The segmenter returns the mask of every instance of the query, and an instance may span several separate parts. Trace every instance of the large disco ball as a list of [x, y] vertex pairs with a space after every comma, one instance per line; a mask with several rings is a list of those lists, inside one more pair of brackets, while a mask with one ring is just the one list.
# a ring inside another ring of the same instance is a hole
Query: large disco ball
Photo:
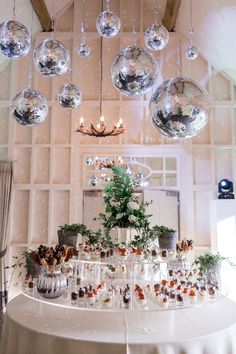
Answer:
[[180, 77], [176, 77], [169, 80], [160, 85], [150, 100], [150, 115], [155, 126], [162, 134], [170, 138], [190, 138], [195, 136], [200, 133], [207, 123], [210, 111], [210, 97], [205, 89], [192, 79]]
[[39, 124], [43, 122], [47, 116], [48, 112], [48, 105], [46, 100], [40, 92], [30, 88], [26, 88], [15, 96], [12, 102], [11, 107], [11, 111], [12, 115], [16, 120], [20, 124], [26, 126], [34, 126]]
[[121, 23], [119, 18], [114, 12], [108, 11], [103, 11], [99, 16], [96, 21], [96, 27], [99, 34], [104, 37], [112, 37], [116, 36], [119, 32], [120, 31]]
[[22, 24], [18, 22], [13, 20], [8, 20], [10, 21], [5, 21], [0, 24], [0, 52], [6, 57], [12, 59], [17, 59], [27, 55], [30, 49], [31, 45], [31, 36], [28, 31], [26, 27]]
[[144, 36], [146, 45], [149, 49], [156, 51], [162, 50], [167, 44], [169, 40], [169, 33], [167, 29], [163, 25], [159, 24], [154, 24], [148, 28], [147, 29], [145, 32]]
[[126, 95], [133, 96], [140, 95], [145, 93], [152, 88], [157, 78], [158, 74], [158, 63], [154, 56], [145, 49], [134, 46], [130, 46], [123, 49], [118, 53], [113, 60], [111, 68], [111, 73], [112, 81], [116, 88]]
[[52, 39], [46, 39], [40, 43], [34, 51], [33, 56], [34, 60], [34, 64], [37, 70], [42, 74], [48, 76], [58, 76], [62, 75], [67, 72], [70, 65], [70, 57], [69, 52], [60, 41]]
[[74, 84], [70, 83], [71, 84], [64, 84], [60, 89], [58, 96], [58, 100], [61, 106], [65, 108], [75, 108], [79, 106], [80, 105], [82, 96], [80, 91], [79, 87]]

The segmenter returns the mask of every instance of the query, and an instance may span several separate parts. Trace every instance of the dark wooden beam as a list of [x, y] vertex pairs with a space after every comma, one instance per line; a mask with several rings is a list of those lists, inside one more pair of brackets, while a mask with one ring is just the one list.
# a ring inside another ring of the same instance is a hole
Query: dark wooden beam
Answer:
[[51, 31], [52, 27], [52, 21], [50, 16], [46, 5], [44, 0], [30, 0], [33, 7], [37, 15], [43, 29], [45, 32]]
[[163, 25], [167, 28], [169, 32], [173, 32], [175, 29], [176, 22], [178, 15], [179, 9], [181, 4], [181, 0], [167, 0], [166, 9], [165, 7], [165, 12], [163, 20]]

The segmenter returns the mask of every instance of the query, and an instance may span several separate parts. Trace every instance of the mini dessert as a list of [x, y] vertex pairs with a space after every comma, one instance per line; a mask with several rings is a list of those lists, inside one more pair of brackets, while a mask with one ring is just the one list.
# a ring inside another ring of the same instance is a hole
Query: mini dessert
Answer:
[[189, 293], [189, 299], [191, 304], [195, 304], [197, 301], [197, 295], [195, 290], [193, 289], [191, 289]]
[[168, 273], [169, 273], [169, 277], [172, 278], [174, 274], [173, 270], [170, 269]]
[[176, 254], [175, 250], [168, 250], [168, 257], [170, 258], [174, 258]]
[[209, 287], [208, 290], [209, 298], [214, 299], [215, 299], [216, 295], [215, 289], [213, 287]]
[[107, 258], [106, 257], [106, 251], [104, 250], [103, 249], [100, 253], [100, 255], [101, 259]]
[[167, 286], [168, 282], [166, 279], [162, 279], [162, 281], [161, 282], [164, 287]]
[[168, 257], [168, 253], [167, 249], [162, 249], [160, 255], [161, 253], [161, 257], [163, 258], [167, 258]]
[[138, 303], [140, 307], [145, 307], [145, 306], [147, 302], [146, 298], [143, 292], [140, 292], [138, 295], [137, 303]]
[[137, 260], [139, 260], [143, 258], [143, 254], [142, 249], [138, 248], [137, 247], [136, 256]]
[[31, 279], [31, 281], [29, 281], [28, 286], [28, 287], [31, 291], [34, 287], [34, 283]]
[[84, 303], [85, 296], [85, 292], [84, 289], [80, 288], [78, 294], [78, 302], [81, 307]]
[[151, 256], [155, 258], [157, 257], [157, 253], [156, 249], [152, 249], [151, 252]]
[[93, 292], [92, 291], [88, 291], [87, 296], [87, 303], [91, 306], [93, 306], [95, 304], [96, 300]]
[[159, 306], [163, 308], [167, 309], [169, 305], [169, 298], [166, 296], [160, 296], [159, 299]]
[[76, 305], [77, 303], [78, 298], [78, 294], [76, 292], [72, 292], [71, 295], [71, 303], [72, 305]]
[[200, 297], [200, 298], [202, 301], [206, 300], [208, 295], [207, 292], [206, 287], [205, 286], [201, 286], [200, 289], [199, 293]]
[[169, 300], [170, 304], [173, 304], [171, 305], [175, 304], [176, 300], [176, 296], [174, 291], [173, 291], [171, 292], [170, 292], [169, 296]]
[[169, 283], [169, 288], [174, 288], [175, 287], [175, 283], [174, 280], [171, 280]]
[[130, 300], [131, 300], [130, 297], [130, 292], [127, 290], [126, 290], [123, 296], [123, 301], [125, 308], [129, 308]]
[[176, 302], [177, 306], [182, 306], [183, 304], [183, 295], [181, 294], [177, 294], [176, 298]]
[[176, 289], [176, 292], [179, 294], [183, 293], [182, 292], [182, 286], [179, 284]]

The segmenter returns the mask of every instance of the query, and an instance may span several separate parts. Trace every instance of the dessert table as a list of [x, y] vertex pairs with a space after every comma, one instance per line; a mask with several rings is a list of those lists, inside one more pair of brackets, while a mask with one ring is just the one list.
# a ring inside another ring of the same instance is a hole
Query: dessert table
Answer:
[[5, 319], [0, 348], [0, 354], [80, 354], [201, 354], [236, 354], [236, 304], [227, 298], [220, 299], [219, 301], [202, 306], [174, 310], [152, 311], [94, 311], [69, 307], [65, 307], [34, 299], [22, 294], [15, 298], [8, 304]]

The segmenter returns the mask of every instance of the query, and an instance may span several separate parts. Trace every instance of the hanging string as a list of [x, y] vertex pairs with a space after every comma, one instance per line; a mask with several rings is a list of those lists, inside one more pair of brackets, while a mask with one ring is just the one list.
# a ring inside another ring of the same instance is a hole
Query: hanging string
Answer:
[[[32, 88], [33, 74], [33, 68], [32, 53], [30, 53], [29, 60], [29, 67], [28, 82], [29, 88]], [[33, 42], [33, 32], [34, 16], [34, 10], [32, 6], [31, 20], [30, 29], [30, 34]]]
[[110, 1], [108, 0], [106, 0], [106, 5], [107, 11], [110, 11]]
[[54, 0], [52, 2], [52, 16], [51, 25], [52, 37], [55, 31], [55, 4]]
[[157, 26], [160, 22], [159, 17], [159, 10], [156, 6], [155, 10], [154, 15], [155, 13], [155, 23]]
[[193, 32], [194, 32], [193, 28], [193, 24], [192, 9], [192, 0], [189, 0], [189, 6], [190, 16], [190, 20], [189, 35], [190, 42], [191, 46], [193, 42]]
[[179, 39], [177, 53], [177, 58], [176, 62], [177, 66], [177, 74], [179, 78], [182, 74], [181, 61], [181, 43]]
[[[103, 116], [102, 115], [102, 105], [103, 91], [103, 87], [102, 83], [103, 79], [103, 38], [101, 35], [100, 48], [100, 82], [99, 93], [100, 97], [99, 98], [99, 117]], [[101, 12], [103, 12], [103, 0], [101, 2]]]
[[16, 18], [16, 0], [13, 0], [13, 20], [17, 19]]
[[133, 14], [131, 19], [132, 23], [132, 45], [135, 46], [136, 46], [137, 42], [137, 35], [135, 23], [135, 5], [133, 0], [132, 5], [133, 9], [132, 14]]

